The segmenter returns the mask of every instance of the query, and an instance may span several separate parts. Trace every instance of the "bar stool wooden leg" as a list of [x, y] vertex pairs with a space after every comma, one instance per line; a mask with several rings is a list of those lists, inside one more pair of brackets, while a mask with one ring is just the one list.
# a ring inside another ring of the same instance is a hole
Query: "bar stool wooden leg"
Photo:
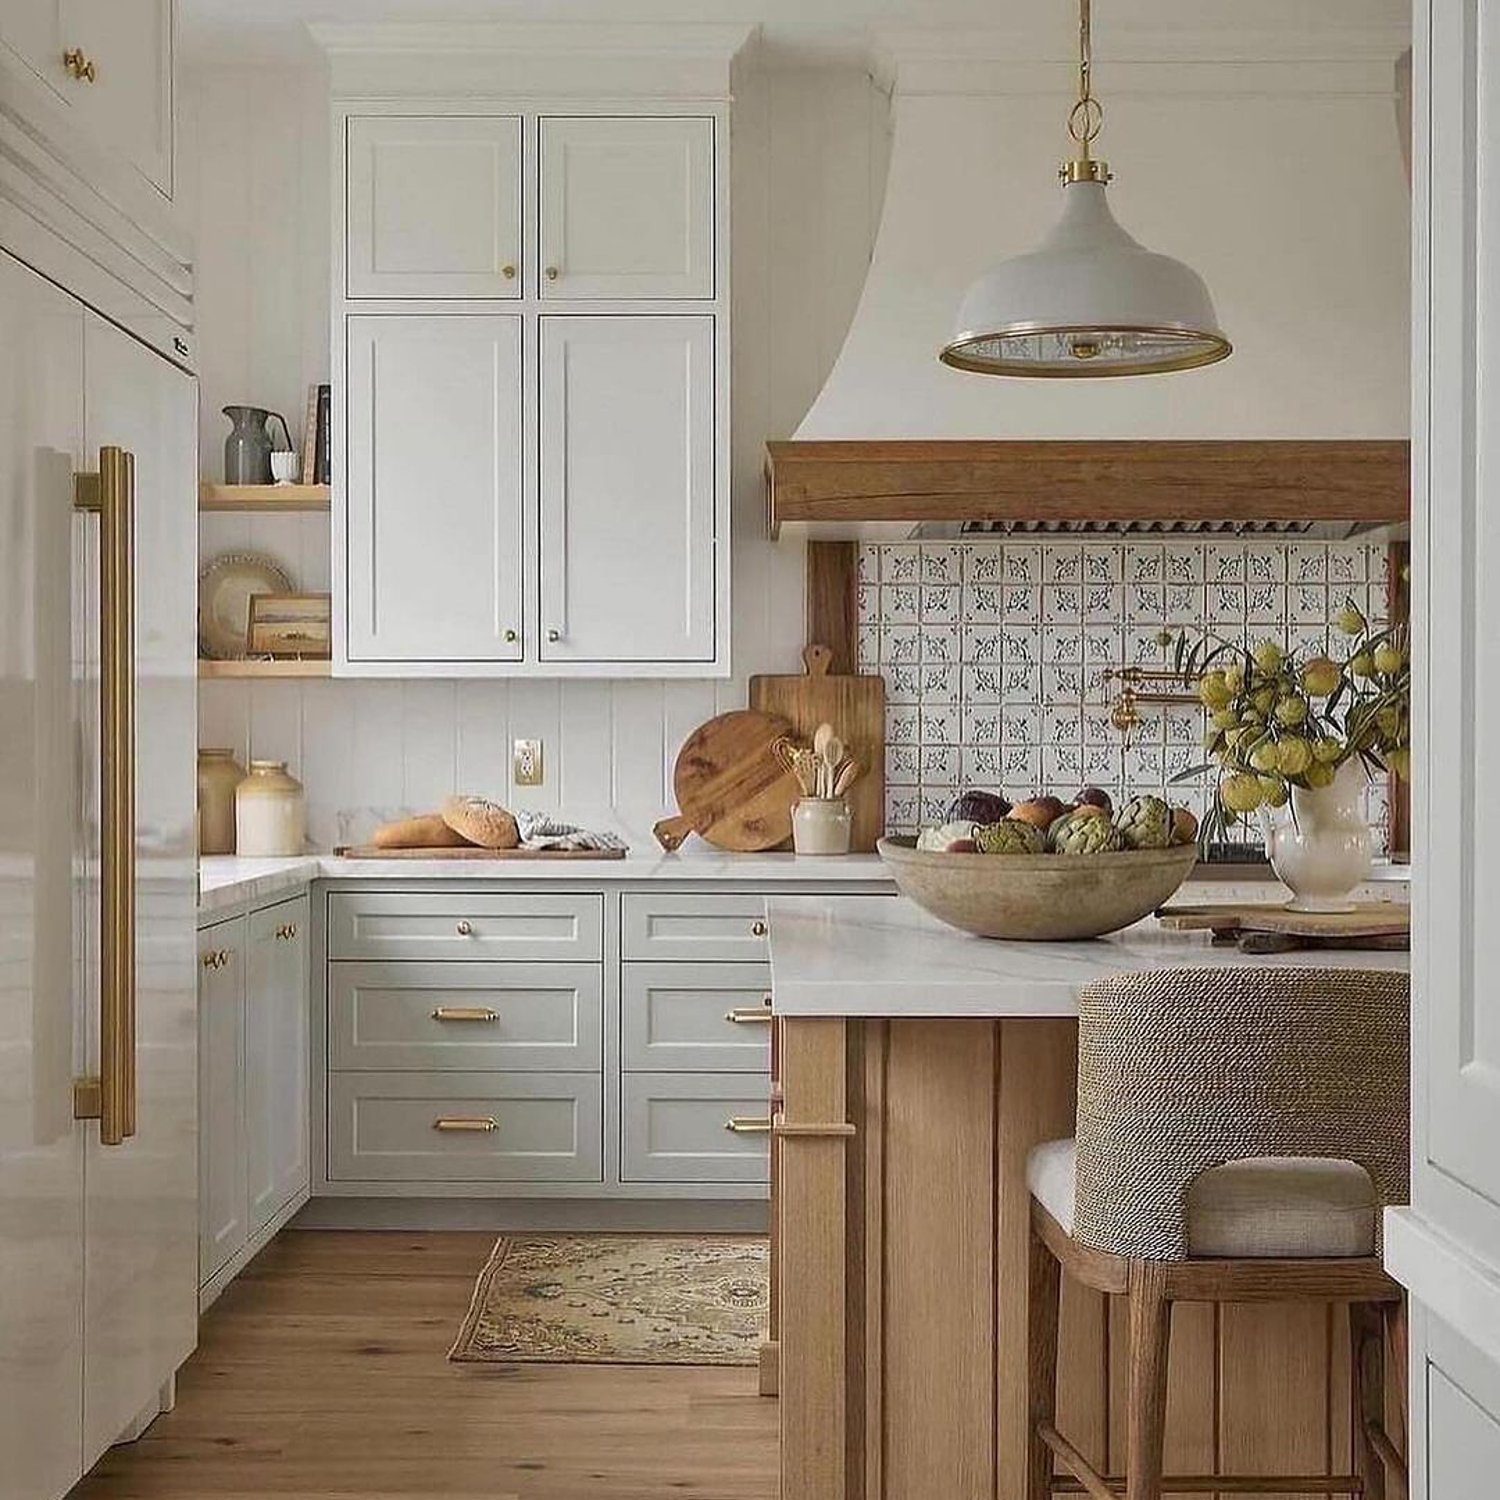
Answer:
[[1386, 1466], [1371, 1434], [1371, 1426], [1383, 1433], [1385, 1420], [1385, 1381], [1384, 1322], [1381, 1307], [1370, 1303], [1352, 1303], [1349, 1308], [1351, 1347], [1351, 1387], [1354, 1471], [1363, 1481], [1363, 1500], [1386, 1500]]
[[1026, 1500], [1050, 1500], [1053, 1458], [1051, 1449], [1041, 1435], [1042, 1427], [1053, 1427], [1055, 1419], [1061, 1268], [1032, 1224], [1030, 1231], [1027, 1318], [1027, 1388], [1028, 1422], [1027, 1485]]
[[1128, 1370], [1126, 1500], [1162, 1500], [1163, 1448], [1167, 1386], [1170, 1304], [1165, 1295], [1166, 1267], [1160, 1262], [1132, 1261], [1129, 1268], [1128, 1289], [1130, 1339]]

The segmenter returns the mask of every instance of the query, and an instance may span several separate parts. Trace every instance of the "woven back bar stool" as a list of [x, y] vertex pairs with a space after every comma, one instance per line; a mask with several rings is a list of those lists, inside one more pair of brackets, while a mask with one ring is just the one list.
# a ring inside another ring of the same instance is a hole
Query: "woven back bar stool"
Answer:
[[[1409, 1119], [1409, 983], [1403, 974], [1329, 969], [1180, 969], [1119, 977], [1090, 985], [1080, 996], [1077, 1135], [1036, 1147], [1028, 1162], [1031, 1209], [1028, 1320], [1028, 1500], [1081, 1491], [1098, 1500], [1151, 1500], [1182, 1492], [1289, 1492], [1362, 1495], [1367, 1500], [1405, 1500], [1406, 1473], [1385, 1425], [1386, 1342], [1404, 1356], [1401, 1292], [1379, 1260], [1380, 1209], [1407, 1200]], [[1350, 1305], [1354, 1463], [1349, 1475], [1162, 1475], [1171, 1304], [1175, 1301], [1346, 1303]], [[1128, 1300], [1129, 1351], [1124, 1476], [1102, 1475], [1055, 1426], [1060, 1275]]]

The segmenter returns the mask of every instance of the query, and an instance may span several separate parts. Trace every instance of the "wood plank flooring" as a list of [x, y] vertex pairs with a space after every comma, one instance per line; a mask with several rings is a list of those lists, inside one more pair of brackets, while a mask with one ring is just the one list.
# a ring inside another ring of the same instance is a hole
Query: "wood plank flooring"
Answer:
[[776, 1493], [777, 1403], [757, 1396], [754, 1368], [451, 1365], [444, 1359], [494, 1236], [486, 1233], [348, 1233], [291, 1230], [274, 1241], [204, 1316], [198, 1350], [179, 1376], [177, 1405], [136, 1444], [113, 1449], [72, 1493], [73, 1500], [248, 1500], [269, 1495], [279, 1500], [408, 1500], [658, 1500], [669, 1494], [725, 1500], [770, 1500]]

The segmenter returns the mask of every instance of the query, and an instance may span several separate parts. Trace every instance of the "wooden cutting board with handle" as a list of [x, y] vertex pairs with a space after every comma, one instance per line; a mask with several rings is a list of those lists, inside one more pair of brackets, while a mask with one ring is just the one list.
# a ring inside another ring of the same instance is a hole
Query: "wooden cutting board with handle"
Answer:
[[1352, 911], [1336, 913], [1309, 913], [1293, 911], [1277, 904], [1169, 905], [1156, 914], [1162, 926], [1172, 930], [1211, 930], [1217, 943], [1236, 942], [1242, 951], [1256, 953], [1295, 951], [1300, 948], [1409, 949], [1410, 909], [1404, 902], [1369, 902], [1357, 904]]
[[753, 708], [778, 715], [790, 722], [794, 737], [809, 744], [819, 724], [829, 723], [845, 745], [847, 753], [861, 763], [864, 769], [847, 794], [853, 820], [851, 847], [856, 852], [873, 852], [884, 829], [885, 683], [879, 675], [835, 675], [828, 672], [832, 654], [827, 645], [809, 644], [802, 655], [807, 668], [804, 675], [756, 675], [749, 680], [749, 701]]
[[772, 750], [777, 740], [791, 732], [787, 720], [749, 708], [718, 715], [697, 728], [682, 745], [675, 764], [673, 785], [681, 815], [658, 822], [652, 831], [664, 849], [675, 850], [691, 831], [725, 851], [753, 852], [773, 848], [791, 838], [791, 807], [801, 793], [795, 778], [782, 765]]

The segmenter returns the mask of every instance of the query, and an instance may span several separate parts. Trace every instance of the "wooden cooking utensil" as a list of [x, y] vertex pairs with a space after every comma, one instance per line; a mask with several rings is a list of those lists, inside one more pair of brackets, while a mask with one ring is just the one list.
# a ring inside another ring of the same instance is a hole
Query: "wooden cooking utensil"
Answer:
[[691, 831], [722, 849], [747, 852], [770, 849], [788, 840], [791, 833], [791, 808], [801, 793], [797, 778], [785, 767], [774, 746], [791, 730], [785, 719], [751, 709], [720, 714], [695, 730], [679, 751], [674, 770], [674, 788], [681, 815], [658, 822], [652, 830], [664, 849], [675, 850]]
[[789, 721], [795, 738], [809, 744], [819, 726], [828, 723], [844, 744], [844, 752], [864, 768], [846, 790], [853, 819], [851, 849], [871, 853], [884, 828], [885, 683], [878, 675], [830, 675], [831, 652], [825, 645], [811, 644], [803, 652], [806, 675], [761, 675], [750, 678], [749, 700], [752, 707], [780, 715]]

